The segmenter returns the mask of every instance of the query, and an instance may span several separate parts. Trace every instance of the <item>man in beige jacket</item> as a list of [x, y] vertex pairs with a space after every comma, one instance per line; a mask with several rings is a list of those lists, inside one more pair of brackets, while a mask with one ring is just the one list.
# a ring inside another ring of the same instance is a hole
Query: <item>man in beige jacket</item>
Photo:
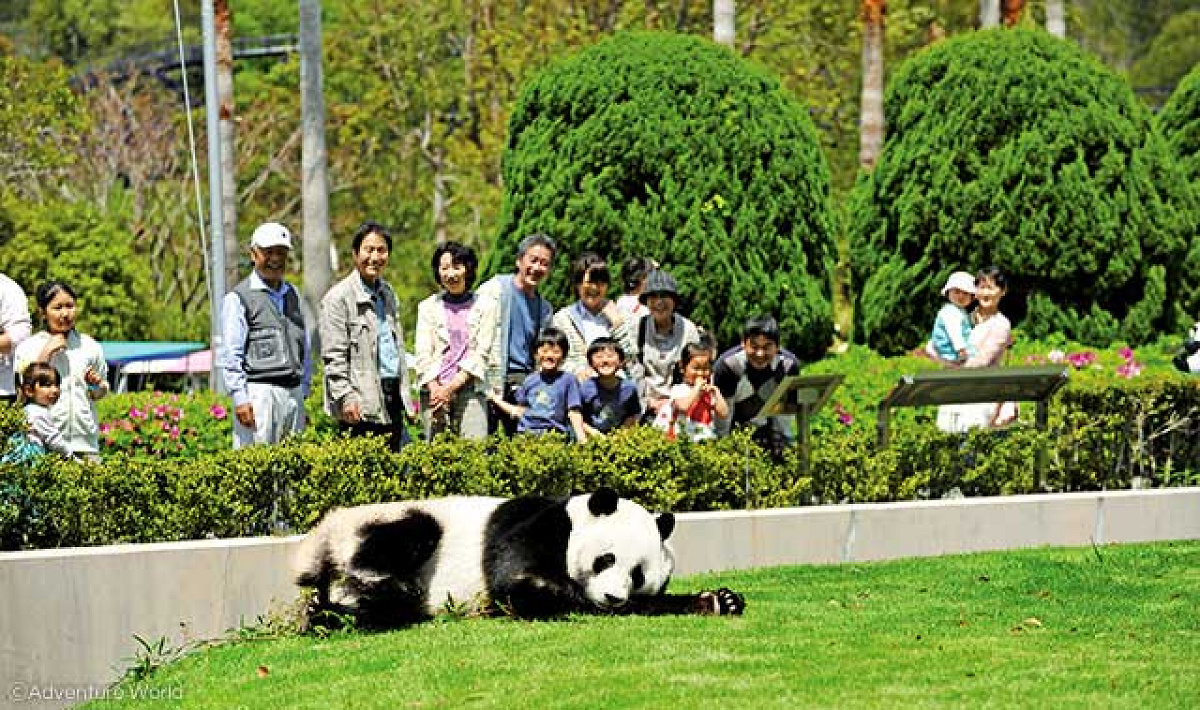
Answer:
[[398, 451], [409, 439], [404, 422], [412, 410], [402, 328], [397, 317], [397, 301], [394, 291], [381, 275], [389, 260], [392, 236], [380, 225], [368, 221], [358, 229], [351, 244], [356, 270], [334, 286], [322, 299], [320, 320], [326, 412], [340, 421], [341, 427], [354, 435], [376, 434], [387, 437], [392, 450]]

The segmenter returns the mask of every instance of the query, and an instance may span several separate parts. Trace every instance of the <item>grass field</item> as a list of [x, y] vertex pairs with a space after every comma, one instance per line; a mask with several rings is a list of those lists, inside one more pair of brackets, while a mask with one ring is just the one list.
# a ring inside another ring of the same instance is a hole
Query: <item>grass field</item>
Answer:
[[[845, 566], [777, 568], [675, 580], [676, 591], [726, 585], [746, 594], [745, 617], [613, 618], [583, 617], [566, 621], [533, 623], [499, 619], [446, 619], [387, 634], [339, 633], [327, 638], [296, 637], [240, 642], [197, 653], [121, 690], [126, 698], [156, 692], [174, 707], [201, 708], [756, 708], [1177, 708], [1200, 707], [1200, 541], [1076, 549], [1045, 549]], [[127, 701], [90, 704], [94, 708], [133, 704]]]

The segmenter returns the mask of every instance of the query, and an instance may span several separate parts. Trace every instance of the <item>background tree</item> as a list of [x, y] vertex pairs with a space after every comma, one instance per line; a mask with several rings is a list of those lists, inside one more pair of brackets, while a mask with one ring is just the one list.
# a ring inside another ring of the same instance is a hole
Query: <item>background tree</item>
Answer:
[[886, 4], [884, 0], [863, 0], [861, 11], [864, 29], [862, 43], [862, 98], [861, 105], [859, 162], [863, 169], [870, 170], [877, 160], [883, 134], [885, 118], [882, 105], [883, 89], [883, 32]]
[[1130, 79], [1135, 87], [1168, 88], [1175, 87], [1189, 71], [1200, 63], [1200, 9], [1194, 9], [1172, 16], [1150, 43], [1145, 54], [1135, 62], [1130, 72]]
[[[713, 330], [723, 345], [737, 341], [746, 317], [764, 312], [778, 315], [786, 343], [807, 358], [819, 357], [831, 341], [830, 273], [833, 255], [828, 174], [808, 112], [769, 75], [706, 40], [666, 33], [630, 33], [614, 36], [547, 69], [525, 87], [511, 119], [503, 166], [505, 194], [496, 244], [484, 268], [489, 273], [511, 269], [517, 242], [526, 235], [541, 230], [560, 240], [564, 260], [589, 248], [606, 255], [614, 263], [634, 254], [655, 257], [676, 276], [684, 293], [695, 296], [692, 319]], [[573, 301], [568, 272], [560, 263], [546, 286], [547, 296], [559, 306]]]
[[39, 194], [44, 187], [61, 182], [66, 169], [75, 159], [75, 145], [79, 134], [88, 124], [88, 116], [68, 85], [68, 75], [60, 63], [31, 60], [15, 56], [0, 56], [0, 191], [7, 190], [29, 197]]
[[31, 298], [37, 285], [49, 279], [60, 278], [72, 285], [81, 301], [81, 329], [99, 340], [138, 340], [148, 337], [151, 323], [163, 315], [154, 311], [149, 260], [138, 255], [131, 236], [118, 220], [111, 219], [85, 203], [48, 199], [37, 204], [25, 203], [10, 199], [0, 202], [0, 213], [8, 214], [8, 220], [0, 228], [0, 270], [22, 285]]
[[1150, 115], [1123, 80], [1072, 45], [1035, 29], [982, 31], [949, 39], [908, 60], [897, 71], [884, 96], [888, 127], [882, 156], [874, 171], [859, 183], [850, 208], [854, 282], [857, 288], [857, 335], [874, 347], [893, 353], [922, 343], [939, 302], [939, 290], [948, 272], [997, 263], [1017, 284], [1004, 309], [1033, 338], [1058, 333], [1090, 344], [1105, 345], [1117, 339], [1139, 344], [1176, 325], [1165, 295], [1177, 293], [1187, 279], [1180, 269], [1192, 235], [1185, 197], [1171, 178], [1172, 162], [1160, 137], [1150, 129]]

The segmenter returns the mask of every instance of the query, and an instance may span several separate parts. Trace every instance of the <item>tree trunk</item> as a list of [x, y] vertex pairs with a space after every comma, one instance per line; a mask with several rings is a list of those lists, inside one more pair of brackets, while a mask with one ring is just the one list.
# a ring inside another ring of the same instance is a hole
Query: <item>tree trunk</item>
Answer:
[[984, 29], [998, 26], [1000, 22], [1000, 0], [980, 0], [979, 26]]
[[862, 83], [860, 125], [860, 168], [869, 171], [874, 167], [881, 148], [884, 127], [883, 102], [883, 25], [886, 8], [886, 0], [863, 0], [861, 6], [861, 16], [863, 23], [862, 48]]
[[1001, 4], [1002, 10], [1002, 21], [1005, 27], [1013, 27], [1020, 21], [1024, 13], [1025, 5], [1024, 0], [1002, 0]]
[[217, 97], [221, 168], [221, 190], [225, 283], [230, 286], [239, 282], [239, 260], [240, 248], [237, 231], [237, 194], [233, 81], [232, 22], [231, 11], [228, 0], [214, 0], [214, 18], [216, 49]]
[[1045, 9], [1046, 13], [1046, 28], [1049, 33], [1057, 37], [1062, 38], [1066, 37], [1065, 15], [1064, 0], [1047, 0]]
[[303, 221], [301, 239], [303, 246], [303, 290], [308, 328], [315, 333], [315, 318], [320, 300], [331, 285], [332, 277], [328, 176], [327, 171], [328, 160], [325, 136], [325, 113], [322, 83], [321, 32], [321, 13], [320, 0], [299, 0], [300, 11], [299, 40], [301, 59], [302, 137], [301, 152], [302, 184], [301, 191]]
[[736, 5], [735, 0], [713, 0], [713, 39], [717, 43], [733, 49], [735, 40], [735, 23]]

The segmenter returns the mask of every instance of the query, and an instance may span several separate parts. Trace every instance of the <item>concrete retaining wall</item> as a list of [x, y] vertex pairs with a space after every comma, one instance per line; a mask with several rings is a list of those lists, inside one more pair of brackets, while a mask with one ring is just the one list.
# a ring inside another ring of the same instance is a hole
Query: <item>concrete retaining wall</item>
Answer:
[[[59, 694], [60, 701], [34, 703], [39, 707], [59, 707], [100, 692], [140, 650], [134, 635], [151, 642], [163, 637], [176, 646], [188, 640], [214, 638], [267, 612], [272, 604], [295, 599], [287, 564], [298, 537], [113, 546], [0, 554], [0, 707], [26, 707], [32, 695]], [[937, 501], [680, 514], [674, 538], [679, 574], [791, 564], [827, 564], [1041, 546], [1065, 546], [1200, 538], [1200, 488], [1042, 495]]]

